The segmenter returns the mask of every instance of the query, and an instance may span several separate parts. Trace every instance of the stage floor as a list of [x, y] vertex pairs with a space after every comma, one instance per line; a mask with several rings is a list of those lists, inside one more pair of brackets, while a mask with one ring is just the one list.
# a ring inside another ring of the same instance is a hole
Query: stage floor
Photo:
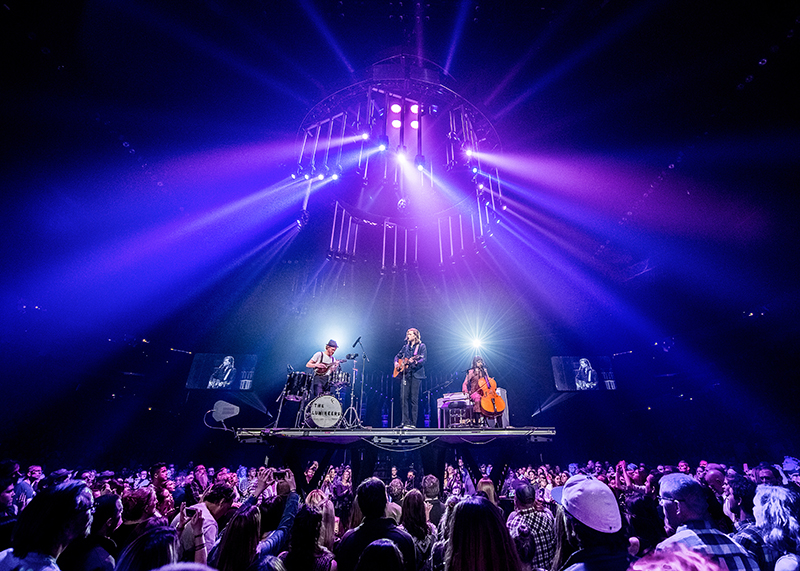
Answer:
[[459, 445], [464, 444], [480, 444], [498, 440], [526, 439], [535, 442], [550, 442], [555, 435], [555, 427], [528, 427], [499, 429], [489, 428], [418, 428], [412, 429], [359, 427], [355, 428], [321, 429], [317, 428], [248, 428], [234, 429], [238, 441], [242, 443], [272, 443], [278, 441], [298, 441], [323, 444], [350, 445], [362, 442], [377, 445], [408, 445], [434, 443]]

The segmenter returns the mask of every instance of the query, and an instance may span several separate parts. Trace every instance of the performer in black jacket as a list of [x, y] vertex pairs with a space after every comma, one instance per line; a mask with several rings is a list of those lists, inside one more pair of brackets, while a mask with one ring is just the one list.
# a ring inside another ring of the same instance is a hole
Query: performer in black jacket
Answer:
[[406, 334], [406, 343], [394, 358], [395, 370], [401, 369], [401, 397], [402, 419], [401, 428], [415, 428], [417, 423], [420, 385], [422, 379], [426, 378], [424, 366], [427, 356], [426, 345], [421, 342], [420, 332], [415, 328], [409, 328]]

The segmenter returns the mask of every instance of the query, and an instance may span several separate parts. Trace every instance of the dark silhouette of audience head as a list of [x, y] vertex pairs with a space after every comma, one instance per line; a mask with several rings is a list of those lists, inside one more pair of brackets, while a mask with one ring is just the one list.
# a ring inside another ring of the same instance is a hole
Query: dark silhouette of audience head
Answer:
[[446, 568], [450, 571], [518, 571], [521, 567], [521, 563], [501, 511], [487, 499], [477, 496], [465, 498], [456, 505], [451, 523], [450, 538], [446, 556]]
[[369, 544], [363, 551], [355, 568], [355, 571], [371, 571], [380, 569], [382, 571], [403, 571], [404, 567], [403, 556], [396, 544], [392, 541], [388, 539], [379, 539]]
[[91, 535], [107, 535], [117, 529], [122, 522], [122, 502], [120, 497], [115, 494], [105, 494], [96, 498], [94, 505], [95, 509], [91, 529]]
[[382, 517], [385, 512], [387, 502], [386, 495], [386, 487], [382, 480], [372, 477], [365, 480], [358, 486], [356, 496], [358, 505], [365, 519], [372, 519]]
[[319, 550], [318, 544], [322, 522], [322, 513], [303, 504], [296, 514], [291, 531], [288, 553], [283, 562], [288, 571], [301, 571], [314, 568], [315, 555]]
[[261, 513], [258, 507], [250, 505], [244, 505], [235, 512], [225, 529], [220, 540], [218, 550], [217, 567], [218, 571], [238, 571], [247, 568], [255, 557], [261, 533]]
[[19, 515], [12, 540], [15, 557], [24, 558], [30, 553], [40, 553], [57, 558], [73, 539], [87, 537], [91, 527], [94, 501], [90, 488], [82, 481], [72, 480], [41, 490]]
[[162, 566], [177, 562], [178, 546], [178, 534], [175, 528], [168, 526], [159, 526], [149, 529], [135, 539], [124, 549], [115, 567], [115, 571], [150, 571]]
[[424, 539], [428, 534], [428, 530], [424, 498], [419, 490], [413, 489], [406, 494], [403, 500], [400, 523], [410, 535], [420, 540]]

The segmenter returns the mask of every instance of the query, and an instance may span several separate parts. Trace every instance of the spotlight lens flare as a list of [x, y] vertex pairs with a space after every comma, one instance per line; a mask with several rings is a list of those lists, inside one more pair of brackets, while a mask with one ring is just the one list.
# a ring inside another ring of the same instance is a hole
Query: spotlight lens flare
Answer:
[[361, 136], [362, 140], [368, 140], [369, 138], [369, 133], [363, 133]]
[[482, 343], [480, 339], [473, 339], [472, 343], [472, 347], [475, 349], [479, 349], [481, 347]]

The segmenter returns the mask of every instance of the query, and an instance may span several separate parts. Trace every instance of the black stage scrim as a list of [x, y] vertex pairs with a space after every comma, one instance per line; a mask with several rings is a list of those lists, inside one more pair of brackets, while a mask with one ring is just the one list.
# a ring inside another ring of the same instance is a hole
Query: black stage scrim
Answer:
[[566, 392], [600, 390], [616, 390], [615, 380], [612, 368], [611, 358], [607, 356], [552, 356], [551, 360], [555, 383], [555, 391]]
[[186, 389], [200, 389], [234, 391], [251, 391], [253, 387], [253, 381], [257, 359], [257, 355], [243, 354], [217, 354], [197, 353], [194, 358], [186, 385]]

